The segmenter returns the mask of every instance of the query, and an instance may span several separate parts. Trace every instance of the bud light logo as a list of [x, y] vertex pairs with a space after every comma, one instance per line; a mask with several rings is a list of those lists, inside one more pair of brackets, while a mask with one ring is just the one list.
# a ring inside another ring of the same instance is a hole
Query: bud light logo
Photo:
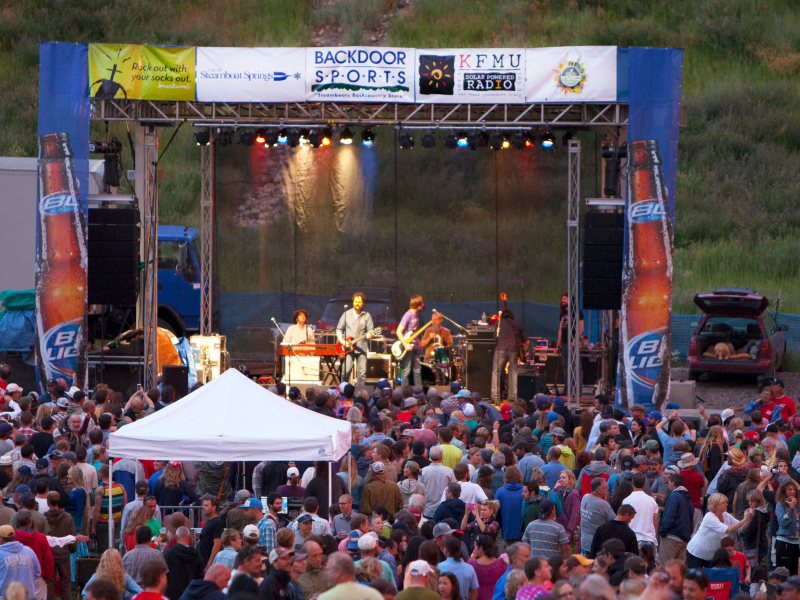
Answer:
[[629, 223], [640, 223], [656, 221], [660, 221], [666, 218], [666, 205], [664, 201], [660, 199], [651, 199], [633, 204], [629, 207], [628, 214]]
[[82, 317], [73, 320], [58, 324], [46, 333], [41, 346], [44, 354], [42, 358], [48, 378], [56, 378], [61, 377], [72, 379], [74, 375], [81, 341], [80, 330], [83, 321]]
[[41, 200], [41, 212], [44, 214], [53, 214], [77, 212], [79, 208], [77, 196], [71, 192], [59, 193], [48, 195]]
[[635, 389], [643, 387], [652, 391], [659, 380], [663, 359], [664, 336], [667, 330], [666, 326], [658, 329], [648, 331], [638, 335], [628, 342], [628, 346], [625, 353], [625, 362], [627, 375]]

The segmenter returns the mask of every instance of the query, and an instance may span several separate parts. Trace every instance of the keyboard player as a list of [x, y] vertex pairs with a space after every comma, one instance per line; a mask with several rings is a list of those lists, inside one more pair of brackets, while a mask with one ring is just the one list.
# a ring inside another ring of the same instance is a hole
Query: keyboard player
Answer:
[[307, 325], [308, 317], [307, 312], [301, 309], [294, 312], [293, 317], [293, 325], [287, 328], [282, 344], [287, 345], [292, 345], [310, 343], [314, 343], [314, 332], [313, 328]]

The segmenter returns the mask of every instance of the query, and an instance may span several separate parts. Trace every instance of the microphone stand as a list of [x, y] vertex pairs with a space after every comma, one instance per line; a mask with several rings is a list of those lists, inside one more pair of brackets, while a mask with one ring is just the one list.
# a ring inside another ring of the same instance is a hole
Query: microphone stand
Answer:
[[435, 309], [432, 309], [432, 312], [440, 315], [455, 325], [460, 329], [465, 332], [468, 332], [468, 329], [457, 323], [439, 311]]
[[451, 296], [451, 304], [455, 302], [472, 310], [476, 312], [484, 313], [482, 312], [485, 312], [481, 310], [464, 303], [456, 299], [455, 300], [452, 293]]

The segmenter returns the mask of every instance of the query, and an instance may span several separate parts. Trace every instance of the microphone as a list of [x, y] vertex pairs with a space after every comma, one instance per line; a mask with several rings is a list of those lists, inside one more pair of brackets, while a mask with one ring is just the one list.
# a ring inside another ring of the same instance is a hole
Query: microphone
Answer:
[[350, 305], [344, 304], [344, 310], [347, 310], [349, 306]]
[[433, 308], [432, 311], [434, 313], [438, 313], [437, 309]]
[[277, 323], [274, 317], [273, 318], [272, 316], [271, 320], [277, 327]]

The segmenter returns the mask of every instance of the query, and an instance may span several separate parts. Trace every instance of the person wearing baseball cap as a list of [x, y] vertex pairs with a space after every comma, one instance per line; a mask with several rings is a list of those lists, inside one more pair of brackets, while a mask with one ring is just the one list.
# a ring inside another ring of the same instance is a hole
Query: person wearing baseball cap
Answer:
[[282, 497], [299, 498], [303, 498], [306, 489], [301, 485], [300, 473], [298, 467], [289, 467], [286, 472], [287, 479], [287, 483], [278, 487], [275, 492]]
[[269, 560], [271, 568], [269, 575], [265, 577], [259, 588], [261, 598], [276, 600], [284, 598], [288, 599], [292, 598], [289, 588], [292, 581], [291, 576], [289, 572], [295, 551], [293, 550], [281, 547], [277, 547], [269, 552]]
[[363, 514], [371, 516], [373, 507], [378, 506], [383, 506], [392, 515], [403, 509], [403, 497], [397, 484], [387, 479], [384, 464], [377, 461], [371, 464], [372, 479], [363, 488], [360, 503], [360, 509]]
[[408, 568], [411, 579], [411, 584], [407, 587], [397, 596], [397, 600], [440, 600], [439, 594], [426, 587], [429, 579], [429, 574], [434, 573], [433, 567], [425, 560], [417, 560], [409, 563]]
[[41, 587], [42, 570], [36, 554], [33, 550], [15, 539], [15, 531], [11, 525], [2, 525], [0, 529], [0, 574], [0, 591], [4, 594], [7, 587], [10, 583], [15, 581], [21, 583], [26, 587], [29, 598], [34, 598], [38, 581]]
[[797, 413], [794, 400], [785, 394], [783, 380], [775, 378], [771, 382], [770, 386], [774, 403], [781, 406], [781, 418], [782, 418], [788, 421]]

